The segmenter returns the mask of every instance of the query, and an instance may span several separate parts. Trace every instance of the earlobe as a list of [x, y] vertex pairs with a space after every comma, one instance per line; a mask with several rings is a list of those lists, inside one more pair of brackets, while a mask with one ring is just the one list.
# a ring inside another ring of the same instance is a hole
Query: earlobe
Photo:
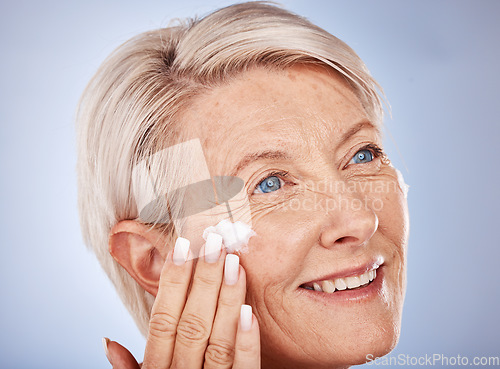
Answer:
[[143, 288], [154, 296], [157, 294], [159, 279], [166, 255], [165, 240], [164, 236], [158, 231], [146, 225], [130, 220], [118, 222], [111, 230], [108, 243], [109, 251], [112, 256]]

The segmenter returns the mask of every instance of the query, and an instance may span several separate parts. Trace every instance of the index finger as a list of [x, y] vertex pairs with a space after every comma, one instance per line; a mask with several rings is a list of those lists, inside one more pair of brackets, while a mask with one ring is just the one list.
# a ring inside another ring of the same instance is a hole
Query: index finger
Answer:
[[[189, 248], [189, 240], [179, 237], [176, 241], [174, 252], [170, 252], [167, 256], [166, 260], [161, 272], [158, 292], [154, 303], [152, 309], [149, 325], [149, 330], [143, 365], [143, 369], [146, 369], [153, 365], [155, 369], [169, 368], [172, 359], [176, 335], [177, 326], [185, 304], [193, 266], [193, 259], [185, 262], [188, 258]], [[176, 264], [173, 259], [174, 253], [184, 256], [184, 263], [180, 265]]]

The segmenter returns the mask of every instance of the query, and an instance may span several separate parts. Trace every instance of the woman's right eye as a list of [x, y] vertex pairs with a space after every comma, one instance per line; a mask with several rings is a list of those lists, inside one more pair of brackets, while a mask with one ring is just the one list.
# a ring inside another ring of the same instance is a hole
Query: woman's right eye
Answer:
[[272, 175], [273, 176], [269, 176], [260, 182], [257, 186], [254, 192], [255, 193], [268, 193], [273, 192], [281, 188], [281, 180], [279, 177]]

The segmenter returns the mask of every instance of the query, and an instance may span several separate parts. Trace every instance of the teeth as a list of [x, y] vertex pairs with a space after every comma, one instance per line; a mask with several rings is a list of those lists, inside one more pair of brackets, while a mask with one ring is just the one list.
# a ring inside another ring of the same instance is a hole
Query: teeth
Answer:
[[320, 292], [322, 292], [323, 291], [321, 287], [318, 283], [314, 282], [313, 285], [314, 290]]
[[369, 279], [369, 273], [365, 273], [363, 274], [359, 277], [360, 281], [360, 284], [363, 285], [368, 284], [370, 280]]
[[333, 293], [335, 290], [335, 285], [333, 281], [329, 280], [324, 280], [326, 281], [322, 281], [322, 288], [324, 292], [329, 293]]
[[347, 288], [347, 284], [346, 284], [344, 279], [342, 278], [337, 278], [339, 279], [335, 279], [335, 285], [338, 290], [345, 290]]
[[348, 288], [350, 289], [358, 287], [361, 285], [360, 278], [356, 276], [352, 277], [346, 277], [345, 280]]
[[342, 278], [338, 278], [334, 280], [326, 280], [319, 282], [313, 282], [312, 287], [308, 287], [308, 289], [313, 289], [318, 292], [332, 293], [338, 290], [343, 291], [341, 290], [352, 289], [366, 285], [372, 281], [376, 278], [376, 270], [374, 269], [357, 276], [354, 276]]

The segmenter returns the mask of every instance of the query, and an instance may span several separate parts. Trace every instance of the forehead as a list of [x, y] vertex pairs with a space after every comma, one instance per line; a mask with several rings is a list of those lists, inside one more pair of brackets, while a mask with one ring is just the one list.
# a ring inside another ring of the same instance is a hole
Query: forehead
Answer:
[[332, 145], [332, 138], [339, 137], [361, 122], [369, 120], [358, 99], [345, 80], [336, 72], [318, 67], [297, 66], [284, 70], [278, 71], [262, 69], [254, 69], [241, 74], [227, 83], [212, 90], [198, 98], [182, 118], [185, 127], [190, 138], [200, 138], [205, 154], [212, 165], [232, 163], [249, 151], [280, 149], [284, 151], [292, 151], [297, 155], [322, 151], [325, 145]]

